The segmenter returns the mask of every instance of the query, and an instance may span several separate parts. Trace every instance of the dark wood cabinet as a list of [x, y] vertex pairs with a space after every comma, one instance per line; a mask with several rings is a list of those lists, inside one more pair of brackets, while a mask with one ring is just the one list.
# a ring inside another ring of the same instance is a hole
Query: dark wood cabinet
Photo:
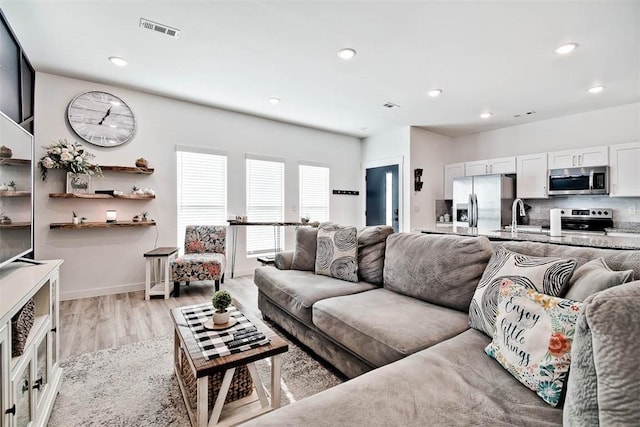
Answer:
[[9, 117], [28, 131], [33, 134], [35, 72], [26, 55], [12, 31], [4, 15], [0, 9], [0, 110]]

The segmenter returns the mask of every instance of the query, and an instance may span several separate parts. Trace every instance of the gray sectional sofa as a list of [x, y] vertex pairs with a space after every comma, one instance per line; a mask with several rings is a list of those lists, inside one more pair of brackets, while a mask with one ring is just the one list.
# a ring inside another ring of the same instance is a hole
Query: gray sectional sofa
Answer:
[[[634, 281], [599, 292], [587, 298], [577, 323], [564, 408], [553, 408], [523, 385], [483, 350], [492, 340], [482, 332], [469, 328], [468, 308], [477, 285], [497, 245], [482, 237], [471, 237], [401, 233], [391, 234], [381, 226], [359, 231], [358, 249], [369, 256], [360, 260], [363, 269], [375, 283], [364, 281], [352, 283], [291, 268], [294, 252], [278, 254], [276, 268], [264, 267], [256, 269], [254, 280], [259, 289], [258, 305], [264, 317], [272, 320], [351, 379], [341, 385], [253, 420], [246, 425], [299, 426], [396, 425], [409, 426], [453, 425], [640, 425], [640, 371], [636, 367], [640, 346], [640, 281]], [[633, 270], [634, 279], [640, 279], [640, 251], [599, 249], [527, 242], [500, 243], [511, 251], [533, 256], [552, 256], [575, 259], [578, 266], [601, 257], [612, 270]]]

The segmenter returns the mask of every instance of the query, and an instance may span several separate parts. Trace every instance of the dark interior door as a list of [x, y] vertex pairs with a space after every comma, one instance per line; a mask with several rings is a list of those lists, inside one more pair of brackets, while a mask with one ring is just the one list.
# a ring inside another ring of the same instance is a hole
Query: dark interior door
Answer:
[[396, 233], [399, 231], [399, 189], [398, 176], [399, 174], [398, 165], [392, 165], [366, 169], [366, 225], [391, 225]]

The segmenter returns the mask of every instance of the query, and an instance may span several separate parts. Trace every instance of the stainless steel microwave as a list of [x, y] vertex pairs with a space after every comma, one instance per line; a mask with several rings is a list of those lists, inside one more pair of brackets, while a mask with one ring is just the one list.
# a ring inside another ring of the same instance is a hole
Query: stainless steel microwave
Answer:
[[555, 169], [549, 170], [548, 181], [548, 195], [572, 195], [579, 194], [604, 195], [609, 194], [609, 166], [598, 166], [596, 167], [590, 167]]

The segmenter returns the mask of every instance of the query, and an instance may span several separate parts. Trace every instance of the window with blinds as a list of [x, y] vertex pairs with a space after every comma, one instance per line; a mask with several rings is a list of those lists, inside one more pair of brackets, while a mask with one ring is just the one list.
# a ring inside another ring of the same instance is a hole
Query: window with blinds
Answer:
[[[284, 162], [246, 157], [246, 192], [247, 214], [249, 222], [284, 222]], [[275, 253], [276, 249], [283, 250], [283, 227], [261, 226], [246, 227], [247, 244], [247, 256], [269, 255]]]
[[179, 147], [177, 151], [177, 239], [179, 248], [183, 248], [184, 244], [185, 230], [186, 225], [226, 225], [227, 199], [227, 157], [202, 150]]
[[312, 221], [324, 222], [329, 220], [330, 177], [329, 168], [325, 167], [300, 164], [299, 167], [299, 212], [301, 217], [306, 216]]

